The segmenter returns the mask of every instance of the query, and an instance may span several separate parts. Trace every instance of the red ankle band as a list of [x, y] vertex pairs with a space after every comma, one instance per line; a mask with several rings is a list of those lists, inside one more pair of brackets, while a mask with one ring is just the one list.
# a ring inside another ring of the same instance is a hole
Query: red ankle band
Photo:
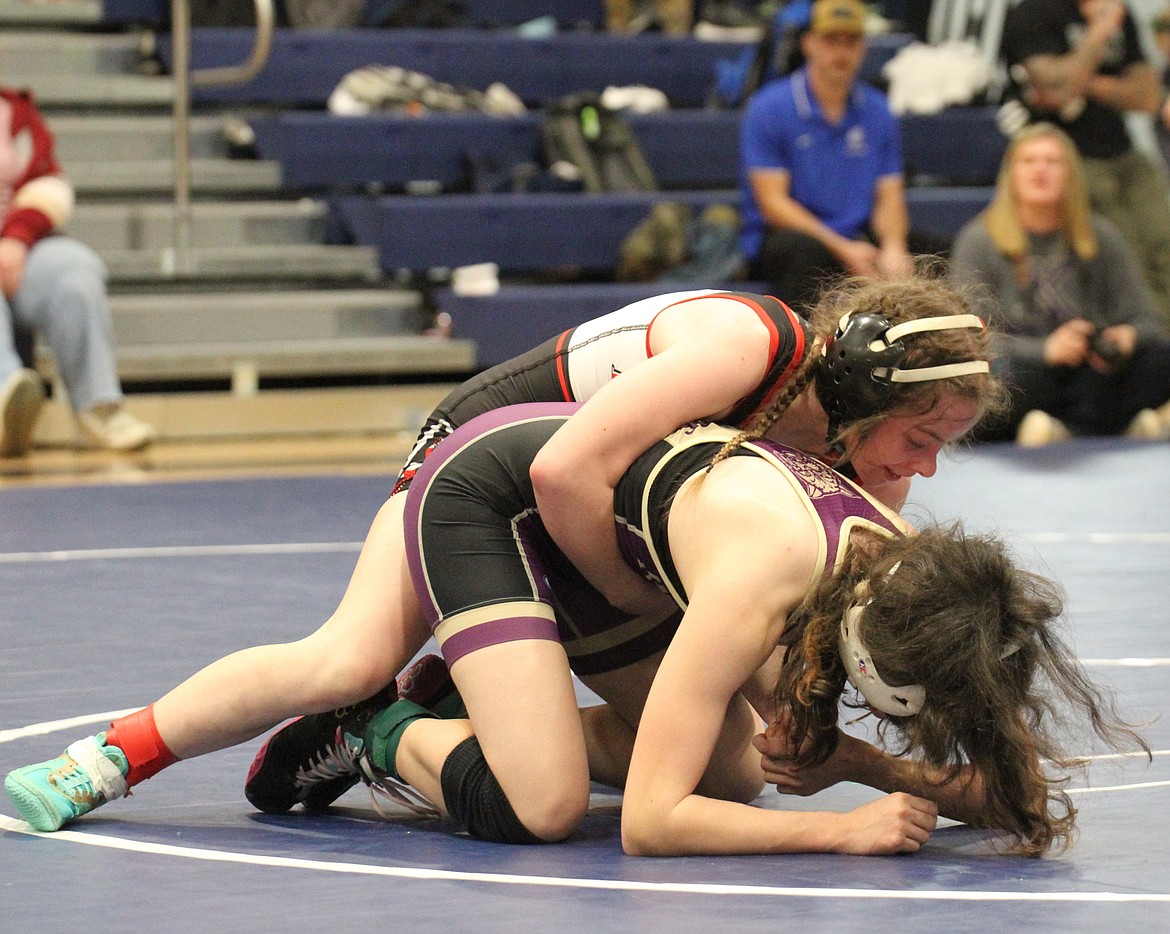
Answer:
[[127, 781], [132, 786], [144, 781], [175, 762], [179, 759], [167, 748], [156, 727], [152, 706], [112, 722], [106, 734], [106, 744], [119, 747], [126, 756], [130, 766]]

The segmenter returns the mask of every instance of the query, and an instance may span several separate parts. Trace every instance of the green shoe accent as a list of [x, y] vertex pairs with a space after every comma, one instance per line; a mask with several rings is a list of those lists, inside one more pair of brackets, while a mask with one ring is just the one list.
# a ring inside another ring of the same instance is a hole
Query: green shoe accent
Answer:
[[429, 654], [419, 659], [397, 678], [398, 696], [403, 699], [413, 701], [436, 714], [441, 719], [467, 719], [467, 711], [446, 664], [440, 656]]
[[4, 787], [24, 819], [38, 831], [51, 832], [58, 830], [66, 823], [91, 811], [113, 798], [125, 795], [130, 790], [125, 778], [129, 770], [129, 764], [121, 748], [105, 745], [105, 732], [70, 745], [64, 753], [54, 759], [17, 769], [7, 774]]
[[422, 718], [437, 719], [437, 715], [410, 700], [400, 699], [377, 713], [370, 721], [365, 733], [365, 759], [378, 771], [401, 781], [395, 767], [396, 754], [403, 734], [410, 723]]

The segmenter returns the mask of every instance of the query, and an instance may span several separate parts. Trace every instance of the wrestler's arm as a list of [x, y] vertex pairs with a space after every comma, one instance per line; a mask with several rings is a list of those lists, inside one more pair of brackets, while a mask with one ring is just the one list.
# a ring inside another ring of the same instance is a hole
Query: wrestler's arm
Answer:
[[774, 784], [781, 793], [802, 796], [809, 796], [843, 781], [859, 783], [887, 793], [902, 792], [935, 802], [942, 816], [966, 823], [985, 825], [986, 801], [982, 777], [974, 768], [965, 765], [952, 777], [911, 758], [893, 756], [860, 738], [841, 732], [836, 752], [822, 765], [800, 768], [793, 764], [789, 755], [790, 749], [782, 723], [773, 725], [754, 741], [761, 754], [765, 780]]
[[750, 309], [736, 300], [713, 298], [686, 302], [661, 312], [651, 329], [654, 355], [606, 384], [574, 414], [537, 455], [530, 471], [543, 524], [577, 569], [615, 605], [634, 613], [660, 609], [665, 598], [621, 560], [613, 525], [613, 489], [624, 472], [642, 452], [690, 420], [721, 415], [760, 383], [768, 366], [771, 343], [768, 329]]
[[809, 852], [888, 853], [918, 850], [933, 828], [937, 812], [931, 803], [908, 795], [891, 795], [848, 814], [774, 811], [700, 795], [694, 792], [709, 763], [731, 698], [771, 655], [788, 612], [802, 600], [816, 565], [817, 545], [811, 520], [772, 467], [750, 459], [734, 459], [715, 468], [701, 483], [683, 490], [675, 500], [670, 517], [671, 551], [690, 598], [688, 609], [654, 679], [638, 729], [623, 804], [622, 824], [623, 846], [631, 855]]

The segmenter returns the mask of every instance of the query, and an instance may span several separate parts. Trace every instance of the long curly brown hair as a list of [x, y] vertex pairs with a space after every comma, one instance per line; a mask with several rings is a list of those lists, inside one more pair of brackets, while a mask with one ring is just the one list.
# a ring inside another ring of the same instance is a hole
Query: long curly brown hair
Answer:
[[[934, 261], [922, 260], [916, 276], [888, 282], [859, 277], [843, 280], [825, 292], [808, 317], [814, 337], [801, 363], [768, 408], [757, 414], [741, 433], [730, 441], [714, 459], [717, 464], [745, 441], [763, 437], [815, 378], [823, 347], [833, 335], [842, 316], [859, 312], [877, 312], [893, 325], [923, 318], [973, 313], [965, 293], [943, 279], [941, 270]], [[845, 462], [883, 418], [893, 412], [906, 415], [928, 412], [946, 393], [975, 401], [984, 418], [1007, 410], [1008, 396], [1004, 386], [990, 374], [975, 374], [934, 381], [893, 384], [888, 404], [880, 411], [842, 426], [838, 437], [828, 440], [844, 444]], [[988, 333], [968, 328], [922, 332], [907, 338], [907, 350], [901, 366], [912, 369], [963, 361], [990, 359], [991, 347]]]
[[873, 598], [862, 617], [861, 634], [883, 679], [892, 685], [917, 684], [925, 688], [926, 702], [917, 716], [887, 718], [880, 727], [880, 737], [894, 755], [914, 754], [952, 781], [964, 765], [974, 766], [983, 781], [986, 800], [982, 824], [1006, 831], [1012, 853], [1036, 856], [1071, 842], [1077, 812], [1065, 788], [1071, 771], [1087, 764], [1062, 752], [1060, 738], [1073, 711], [1112, 749], [1139, 747], [1149, 755], [1149, 746], [1116, 712], [1112, 699], [1091, 682], [1056, 629], [1064, 601], [1057, 584], [1017, 566], [998, 537], [968, 533], [957, 525], [926, 528], [916, 535], [886, 539], [871, 533], [857, 533], [838, 572], [821, 579], [789, 621], [803, 633], [785, 658], [777, 688], [777, 706], [791, 714], [794, 745], [807, 738], [799, 760], [809, 765], [825, 761], [836, 748], [839, 701], [847, 680], [839, 652], [839, 624], [861, 582]]

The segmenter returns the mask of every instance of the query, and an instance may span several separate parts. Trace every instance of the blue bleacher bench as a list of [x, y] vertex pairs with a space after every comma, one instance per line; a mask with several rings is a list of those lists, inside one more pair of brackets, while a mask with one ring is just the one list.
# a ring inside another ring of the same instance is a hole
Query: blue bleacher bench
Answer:
[[[291, 112], [252, 118], [260, 157], [281, 162], [284, 184], [294, 188], [343, 191], [375, 184], [398, 190], [414, 181], [432, 181], [449, 190], [464, 183], [464, 156], [472, 152], [491, 155], [500, 165], [540, 159], [540, 113], [504, 118], [478, 114], [427, 114], [417, 118], [382, 112], [364, 117], [340, 117], [324, 112]], [[627, 117], [661, 187], [668, 189], [733, 188], [739, 183], [739, 113], [732, 111], [696, 108]], [[995, 126], [994, 107], [953, 108], [934, 115], [902, 118], [906, 167], [910, 176], [943, 185], [993, 185], [1007, 141]]]
[[[401, 29], [303, 30], [277, 29], [270, 58], [258, 77], [240, 86], [195, 89], [192, 100], [198, 103], [244, 103], [323, 107], [333, 89], [348, 72], [367, 65], [395, 65], [423, 73], [446, 83], [482, 90], [498, 80], [528, 103], [544, 104], [574, 91], [603, 90], [606, 86], [644, 84], [662, 90], [676, 106], [702, 106], [714, 83], [715, 61], [738, 54], [743, 44], [653, 35], [628, 36], [605, 33], [571, 32], [540, 39], [526, 39], [513, 32], [458, 29]], [[200, 28], [192, 31], [192, 66], [198, 68], [230, 65], [246, 59], [253, 41], [252, 30]], [[162, 36], [158, 47], [165, 68], [171, 69], [170, 36]]]
[[[739, 204], [738, 190], [694, 191], [587, 195], [583, 193], [395, 195], [373, 197], [360, 195], [335, 196], [329, 200], [341, 227], [355, 243], [377, 247], [383, 271], [411, 270], [415, 272], [495, 261], [504, 273], [544, 272], [565, 266], [587, 272], [613, 273], [623, 239], [645, 218], [656, 201], [681, 201], [699, 210], [711, 204]], [[909, 189], [907, 199], [913, 226], [950, 237], [989, 202], [993, 188], [981, 187]]]
[[699, 208], [714, 203], [735, 203], [737, 192], [700, 192], [585, 194], [581, 193], [402, 195], [376, 197], [346, 196], [330, 199], [343, 225], [357, 244], [376, 246], [383, 270], [425, 271], [432, 268], [462, 266], [488, 261], [497, 262], [505, 273], [539, 272], [565, 267], [588, 271], [613, 272], [623, 238], [647, 216], [655, 201], [680, 200]]
[[[738, 42], [714, 42], [655, 34], [627, 35], [598, 32], [568, 32], [537, 39], [523, 38], [514, 32], [467, 29], [358, 29], [342, 30], [277, 30], [268, 62], [257, 77], [241, 86], [196, 88], [192, 100], [201, 103], [323, 107], [333, 89], [348, 72], [367, 65], [394, 65], [421, 72], [446, 83], [483, 90], [493, 82], [502, 82], [528, 104], [543, 105], [574, 91], [601, 91], [608, 86], [646, 85], [663, 91], [675, 107], [700, 107], [707, 103], [715, 82], [717, 61], [737, 57], [745, 46]], [[234, 65], [246, 59], [253, 45], [252, 29], [198, 28], [192, 31], [192, 66], [198, 68]], [[899, 33], [872, 37], [862, 73], [876, 77], [882, 66], [910, 38]], [[170, 34], [159, 36], [159, 56], [168, 71], [172, 65]]]
[[[574, 28], [584, 25], [597, 29], [605, 28], [605, 0], [558, 0], [554, 4], [544, 0], [462, 0], [462, 4], [471, 20], [478, 25], [494, 27], [512, 27], [550, 14], [561, 24]], [[139, 24], [157, 26], [168, 26], [170, 19], [170, 0], [102, 0], [102, 21], [110, 25]], [[376, 22], [402, 4], [403, 0], [368, 0], [364, 23]]]
[[448, 288], [437, 290], [432, 297], [438, 309], [451, 315], [455, 338], [475, 341], [477, 367], [482, 369], [507, 360], [572, 327], [641, 299], [669, 292], [711, 287], [756, 292], [766, 291], [766, 285], [753, 282], [689, 284], [651, 282], [647, 283], [605, 283], [502, 286], [495, 295], [479, 297], [460, 296]]

